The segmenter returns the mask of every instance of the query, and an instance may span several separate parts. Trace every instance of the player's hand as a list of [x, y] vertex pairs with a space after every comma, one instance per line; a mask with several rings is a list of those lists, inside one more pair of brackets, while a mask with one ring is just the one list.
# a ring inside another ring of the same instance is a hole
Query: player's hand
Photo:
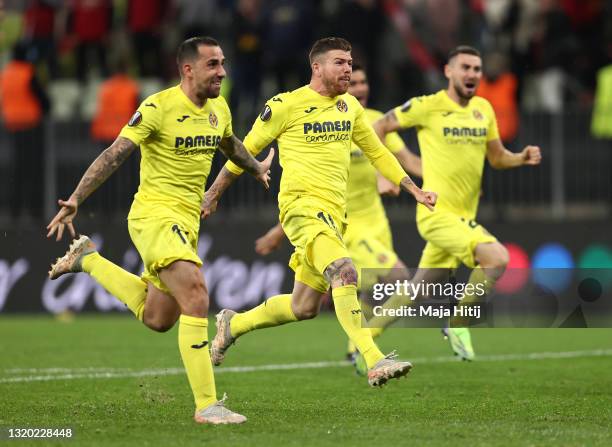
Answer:
[[281, 246], [282, 238], [277, 236], [271, 229], [264, 235], [256, 240], [255, 245], [255, 249], [256, 253], [263, 256], [267, 255], [276, 250]]
[[273, 148], [271, 148], [267, 157], [263, 161], [259, 163], [259, 174], [255, 177], [258, 181], [264, 185], [266, 189], [269, 189], [270, 172], [270, 168], [275, 152]]
[[523, 165], [531, 165], [535, 166], [540, 164], [542, 158], [540, 148], [539, 146], [532, 146], [530, 145], [525, 147], [521, 153], [523, 160]]
[[377, 186], [379, 195], [398, 197], [400, 193], [400, 186], [396, 185], [383, 176], [381, 175], [377, 175]]
[[426, 206], [430, 211], [433, 211], [437, 201], [437, 194], [434, 192], [424, 191], [417, 187], [413, 190], [411, 192], [417, 202], [422, 204]]
[[77, 214], [78, 208], [78, 204], [76, 199], [71, 197], [66, 201], [59, 199], [58, 204], [62, 207], [59, 211], [47, 226], [48, 231], [47, 238], [52, 237], [57, 231], [56, 240], [57, 241], [61, 240], [65, 229], [67, 227], [73, 239], [76, 235], [74, 227], [72, 223]]
[[205, 191], [204, 198], [201, 206], [201, 210], [200, 215], [201, 219], [206, 219], [216, 211], [218, 203], [218, 198], [208, 191]]

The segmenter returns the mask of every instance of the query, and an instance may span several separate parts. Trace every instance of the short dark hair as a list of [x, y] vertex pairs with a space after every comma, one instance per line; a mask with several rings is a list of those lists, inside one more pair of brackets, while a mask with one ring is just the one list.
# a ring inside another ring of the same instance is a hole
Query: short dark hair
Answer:
[[366, 67], [362, 64], [358, 62], [354, 62], [352, 65], [352, 70], [353, 72], [358, 71], [364, 71], [367, 75], [367, 72]]
[[199, 46], [220, 46], [217, 40], [211, 37], [205, 36], [199, 36], [197, 37], [192, 37], [182, 42], [179, 46], [177, 52], [177, 56], [176, 60], [180, 72], [180, 66], [185, 60], [197, 58], [198, 54], [198, 50]]
[[479, 57], [482, 58], [481, 54], [479, 50], [471, 46], [465, 45], [460, 45], [453, 49], [448, 53], [448, 56], [447, 61], [449, 62], [455, 57], [460, 54], [467, 54]]
[[345, 39], [337, 37], [327, 37], [318, 40], [314, 43], [309, 53], [309, 60], [311, 65], [316, 57], [329, 51], [334, 50], [351, 51], [352, 47], [350, 43]]

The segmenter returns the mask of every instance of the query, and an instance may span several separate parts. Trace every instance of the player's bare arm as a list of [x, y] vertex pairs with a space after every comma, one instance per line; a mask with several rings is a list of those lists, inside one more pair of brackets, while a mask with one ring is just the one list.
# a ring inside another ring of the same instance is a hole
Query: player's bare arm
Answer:
[[252, 175], [268, 189], [269, 187], [269, 179], [270, 167], [274, 154], [274, 149], [271, 149], [265, 160], [261, 162], [257, 161], [249, 152], [238, 138], [233, 135], [232, 136], [221, 140], [220, 148], [224, 155], [237, 165]]
[[400, 130], [401, 127], [395, 115], [394, 110], [390, 110], [381, 118], [375, 122], [372, 125], [376, 133], [381, 140], [384, 141], [385, 137], [388, 133]]
[[129, 156], [137, 147], [133, 142], [126, 138], [122, 137], [118, 137], [108, 148], [104, 150], [88, 168], [74, 191], [68, 200], [58, 200], [58, 204], [62, 207], [60, 210], [47, 226], [48, 232], [47, 237], [50, 237], [57, 232], [56, 240], [59, 241], [62, 237], [66, 226], [73, 238], [77, 234], [72, 223], [77, 214], [78, 206], [101, 185], [107, 180], [110, 176]]
[[268, 232], [256, 240], [255, 245], [255, 250], [258, 254], [263, 256], [267, 255], [273, 251], [277, 250], [282, 244], [282, 243], [285, 238], [285, 234], [280, 223], [277, 223], [276, 225], [268, 230]]
[[411, 175], [417, 177], [422, 178], [422, 162], [420, 157], [409, 150], [409, 149], [405, 147], [398, 152], [394, 154], [406, 172]]
[[430, 211], [434, 211], [434, 208], [437, 201], [437, 194], [434, 192], [424, 191], [415, 184], [411, 178], [408, 175], [402, 179], [400, 183], [400, 188], [405, 191], [409, 193], [414, 197], [417, 202], [422, 204], [426, 206]]
[[389, 180], [379, 173], [377, 173], [377, 187], [378, 193], [382, 196], [386, 196], [395, 197], [399, 196], [400, 191], [400, 187]]
[[525, 165], [535, 166], [540, 164], [541, 160], [541, 152], [539, 147], [530, 145], [526, 146], [521, 152], [517, 153], [512, 152], [505, 148], [500, 139], [495, 139], [487, 143], [487, 158], [491, 166], [495, 169], [506, 169], [519, 167]]
[[217, 207], [218, 201], [225, 191], [239, 176], [231, 172], [225, 167], [223, 167], [217, 176], [210, 188], [205, 192], [203, 202], [201, 208], [201, 219], [205, 219], [214, 213]]

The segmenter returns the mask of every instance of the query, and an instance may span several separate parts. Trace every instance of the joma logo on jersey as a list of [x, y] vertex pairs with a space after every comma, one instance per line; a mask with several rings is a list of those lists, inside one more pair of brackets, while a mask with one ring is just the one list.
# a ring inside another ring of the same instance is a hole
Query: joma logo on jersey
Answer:
[[455, 127], [444, 127], [443, 130], [444, 137], [452, 136], [453, 137], [487, 137], [487, 128], [469, 128], [465, 127], [461, 128]]
[[315, 133], [319, 133], [341, 131], [350, 131], [352, 125], [350, 120], [343, 120], [341, 121], [328, 121], [322, 122], [304, 123], [304, 134], [308, 134], [311, 132]]
[[176, 137], [175, 142], [175, 148], [184, 148], [205, 147], [214, 148], [218, 147], [221, 141], [221, 136], [215, 135], [197, 135], [199, 136]]

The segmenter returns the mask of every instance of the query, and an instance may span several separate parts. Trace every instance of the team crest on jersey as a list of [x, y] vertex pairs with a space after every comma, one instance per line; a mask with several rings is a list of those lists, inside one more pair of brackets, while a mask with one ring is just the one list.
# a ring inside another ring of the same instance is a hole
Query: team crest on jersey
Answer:
[[272, 115], [272, 111], [269, 105], [266, 104], [260, 115], [260, 119], [265, 122], [266, 121], [270, 120], [270, 119]]
[[217, 128], [218, 124], [218, 118], [215, 113], [211, 112], [210, 111], [209, 118], [209, 122], [210, 124], [213, 128]]
[[142, 122], [142, 115], [140, 111], [136, 111], [130, 119], [127, 126], [134, 127], [138, 125]]
[[377, 257], [379, 263], [382, 264], [386, 263], [388, 260], [388, 256], [387, 258], [386, 254], [380, 253]]
[[337, 101], [336, 106], [339, 111], [344, 113], [348, 111], [348, 106], [346, 102], [343, 100], [341, 99]]
[[484, 117], [483, 116], [478, 110], [474, 110], [473, 113], [474, 118], [478, 120], [483, 120]]

